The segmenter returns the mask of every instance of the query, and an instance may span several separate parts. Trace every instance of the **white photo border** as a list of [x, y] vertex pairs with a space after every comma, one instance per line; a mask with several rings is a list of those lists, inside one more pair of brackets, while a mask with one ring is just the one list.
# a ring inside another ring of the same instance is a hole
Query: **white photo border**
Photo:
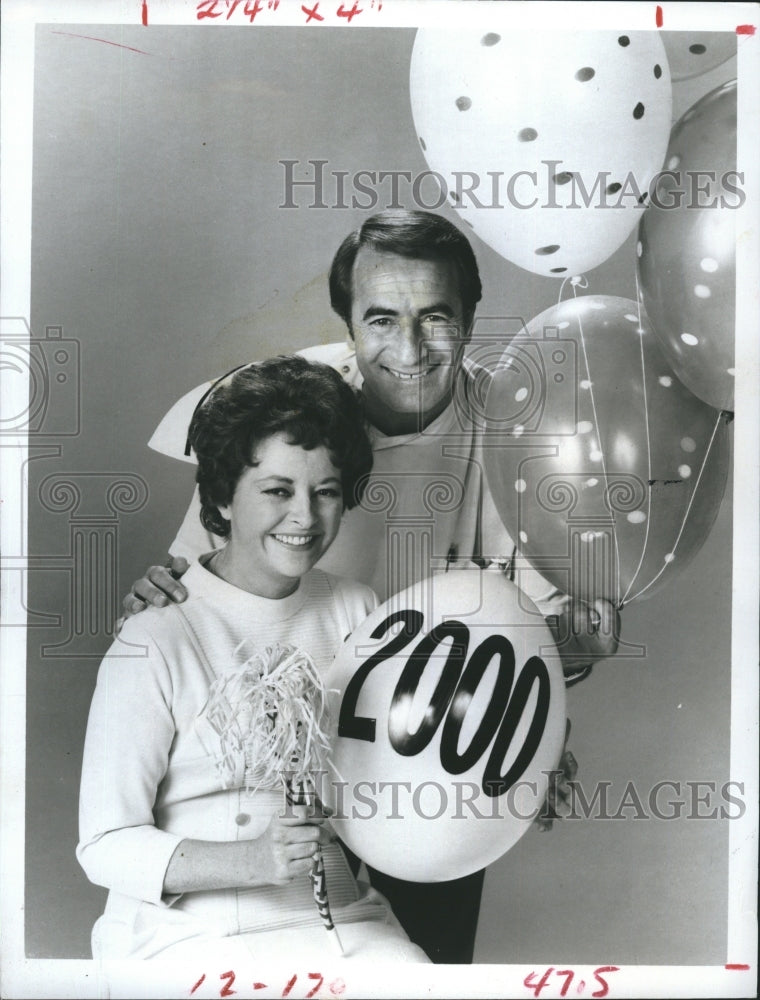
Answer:
[[[725, 966], [624, 967], [617, 972], [608, 996], [742, 997], [755, 995], [757, 942], [758, 652], [758, 456], [760, 452], [760, 339], [758, 335], [760, 257], [758, 231], [760, 216], [760, 125], [756, 97], [760, 90], [760, 14], [755, 4], [687, 3], [664, 5], [664, 30], [733, 30], [741, 24], [752, 28], [739, 36], [738, 158], [745, 171], [746, 202], [736, 213], [743, 249], [737, 256], [737, 396], [734, 444], [734, 513], [731, 730], [731, 774], [741, 765], [747, 810], [730, 825], [729, 884], [728, 947]], [[104, 4], [95, 0], [6, 0], [3, 4], [2, 96], [2, 317], [30, 317], [31, 217], [34, 36], [36, 23], [139, 24], [147, 12], [147, 25], [191, 25], [205, 31], [222, 25], [195, 21], [196, 3], [179, 0], [134, 0]], [[2, 735], [2, 995], [9, 997], [86, 997], [102, 995], [103, 985], [95, 962], [27, 959], [24, 954], [25, 706], [25, 628], [0, 629], [3, 669], [0, 678], [0, 731]], [[530, 996], [522, 983], [530, 966], [404, 967], [402, 982], [393, 971], [351, 969], [333, 963], [332, 974], [345, 978], [349, 996]], [[593, 23], [595, 28], [655, 29], [655, 3], [538, 3], [512, 5], [516, 24], [527, 26], [540, 22], [541, 30], [562, 31]], [[468, 23], [487, 18], [490, 2], [474, 4], [465, 0], [383, 0], [371, 23], [378, 27]], [[184, 978], [160, 962], [134, 967], [124, 968], [126, 997], [188, 996]], [[26, 511], [18, 490], [3, 491], [2, 552], [26, 554]], [[25, 574], [6, 559], [2, 576], [3, 613], [26, 607]], [[25, 476], [26, 447], [21, 443], [0, 448], [3, 481], [17, 483]], [[303, 24], [300, 4], [283, 0], [266, 23], [282, 25]], [[24, 401], [4, 397], [6, 412], [18, 413]], [[282, 996], [279, 986], [250, 996]], [[549, 988], [542, 996], [560, 995]], [[248, 996], [241, 986], [236, 996]]]

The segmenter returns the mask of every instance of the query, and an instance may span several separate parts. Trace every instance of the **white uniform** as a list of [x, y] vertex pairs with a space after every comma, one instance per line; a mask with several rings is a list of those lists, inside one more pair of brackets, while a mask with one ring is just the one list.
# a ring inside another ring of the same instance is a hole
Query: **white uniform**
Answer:
[[[223, 743], [211, 720], [210, 694], [241, 676], [246, 660], [235, 653], [242, 640], [254, 651], [282, 643], [307, 651], [319, 672], [325, 674], [345, 636], [377, 605], [369, 588], [313, 570], [303, 577], [295, 593], [279, 601], [256, 596], [226, 583], [195, 562], [184, 577], [190, 596], [182, 605], [150, 609], [129, 620], [101, 665], [89, 717], [82, 772], [78, 858], [91, 880], [110, 889], [106, 909], [93, 930], [93, 956], [100, 959], [161, 958], [237, 955], [273, 960], [304, 952], [318, 958], [328, 944], [307, 876], [286, 884], [199, 891], [167, 896], [162, 888], [169, 861], [183, 838], [222, 842], [256, 839], [264, 832], [274, 812], [283, 810], [283, 789], [247, 791], [247, 767], [257, 764]], [[333, 843], [323, 850], [332, 917], [357, 957], [425, 961], [424, 955], [408, 941], [383, 898], [373, 888], [355, 881], [341, 850]], [[244, 734], [251, 721], [244, 703], [228, 724]]]

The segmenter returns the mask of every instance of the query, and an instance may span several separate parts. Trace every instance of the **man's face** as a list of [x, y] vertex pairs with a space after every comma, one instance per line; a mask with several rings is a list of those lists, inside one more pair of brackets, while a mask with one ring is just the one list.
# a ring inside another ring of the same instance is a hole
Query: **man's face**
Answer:
[[354, 338], [358, 366], [364, 380], [363, 391], [370, 419], [383, 433], [394, 435], [411, 433], [425, 427], [441, 413], [451, 401], [454, 381], [469, 335], [460, 298], [458, 276], [450, 263], [405, 257], [362, 247], [358, 252], [353, 269], [351, 327]]

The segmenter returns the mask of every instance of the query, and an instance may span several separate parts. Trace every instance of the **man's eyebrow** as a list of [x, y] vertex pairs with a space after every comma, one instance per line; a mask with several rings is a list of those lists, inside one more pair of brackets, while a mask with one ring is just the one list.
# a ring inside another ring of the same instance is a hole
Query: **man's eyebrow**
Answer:
[[451, 318], [455, 317], [455, 312], [447, 302], [443, 301], [441, 302], [435, 303], [420, 311], [424, 313], [442, 313]]
[[385, 308], [378, 306], [370, 306], [364, 313], [362, 319], [365, 320], [378, 316], [398, 316], [398, 312], [396, 310], [389, 308]]
[[[455, 312], [449, 304], [443, 301], [434, 303], [425, 307], [418, 311], [423, 315], [431, 313], [440, 313], [450, 318], [455, 317]], [[384, 308], [380, 306], [370, 306], [364, 313], [362, 319], [367, 320], [377, 316], [398, 316], [398, 311], [391, 308]]]

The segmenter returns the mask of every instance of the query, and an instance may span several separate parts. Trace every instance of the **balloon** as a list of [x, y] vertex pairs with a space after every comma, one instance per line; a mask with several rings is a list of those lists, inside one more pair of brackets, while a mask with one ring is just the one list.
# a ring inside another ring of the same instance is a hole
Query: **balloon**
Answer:
[[[572, 275], [598, 266], [621, 245], [637, 223], [650, 181], [662, 165], [671, 125], [671, 84], [665, 52], [658, 32], [590, 32], [517, 32], [507, 23], [512, 14], [496, 9], [490, 29], [456, 31], [418, 30], [413, 51], [410, 76], [411, 103], [416, 130], [430, 168], [440, 174], [453, 206], [484, 242], [510, 261], [532, 272], [550, 276]], [[427, 197], [422, 207], [441, 207]]]
[[667, 32], [661, 33], [673, 82], [685, 80], [705, 73], [717, 67], [737, 53], [736, 32]]
[[565, 733], [565, 687], [556, 646], [538, 609], [500, 571], [471, 569], [430, 576], [382, 605], [355, 631], [339, 653], [325, 681], [333, 699], [330, 704], [332, 768], [324, 800], [336, 811], [332, 821], [338, 835], [370, 866], [399, 878], [422, 882], [444, 881], [476, 872], [506, 852], [528, 828], [545, 799], [550, 771], [558, 766]]
[[[714, 407], [732, 410], [734, 403], [734, 357], [736, 218], [733, 210], [744, 198], [727, 187], [726, 180], [738, 191], [736, 171], [736, 81], [730, 81], [705, 96], [683, 115], [673, 130], [665, 164], [667, 169], [657, 183], [652, 201], [642, 217], [637, 248], [640, 294], [663, 352], [674, 372], [692, 392]], [[695, 177], [704, 190], [695, 192]]]
[[635, 301], [609, 296], [589, 295], [566, 301], [543, 312], [510, 342], [492, 379], [485, 405], [485, 463], [488, 482], [502, 521], [531, 564], [562, 591], [584, 601], [606, 598], [618, 606], [653, 595], [690, 561], [702, 545], [717, 515], [727, 478], [729, 447], [726, 417], [697, 399], [675, 378], [662, 355], [645, 314], [640, 315]]

